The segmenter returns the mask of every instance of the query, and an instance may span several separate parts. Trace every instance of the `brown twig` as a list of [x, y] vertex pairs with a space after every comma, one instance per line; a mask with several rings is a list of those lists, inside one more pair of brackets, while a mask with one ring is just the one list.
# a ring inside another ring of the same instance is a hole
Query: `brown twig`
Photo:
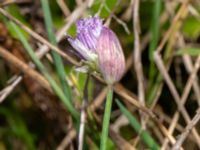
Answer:
[[49, 84], [46, 79], [42, 76], [36, 71], [26, 64], [13, 55], [5, 49], [1, 47], [0, 48], [0, 56], [5, 60], [11, 64], [16, 67], [24, 73], [26, 74], [36, 81], [43, 87], [50, 91], [51, 93], [52, 91], [52, 90]]
[[172, 150], [179, 150], [181, 146], [189, 134], [190, 132], [198, 122], [200, 119], [200, 109], [198, 109], [196, 114], [190, 122], [186, 127], [184, 132], [182, 133], [181, 134], [175, 144], [173, 145]]
[[[185, 65], [186, 69], [188, 72], [189, 73], [191, 74], [192, 72], [193, 69], [194, 71], [194, 67], [192, 63], [191, 57], [187, 55], [184, 55], [183, 57], [183, 61]], [[199, 84], [198, 86], [199, 81], [197, 77], [195, 77], [195, 82], [193, 82], [193, 89], [195, 93], [199, 107], [200, 105], [200, 91], [199, 93], [200, 89]]]
[[182, 4], [178, 11], [176, 15], [173, 19], [173, 20], [172, 24], [168, 30], [165, 34], [165, 35], [157, 48], [156, 51], [160, 53], [164, 46], [170, 36], [170, 35], [176, 27], [179, 22], [179, 20], [183, 19], [185, 17], [188, 10], [187, 9], [188, 3], [189, 5], [190, 0], [185, 0]]
[[[190, 118], [188, 114], [183, 105], [185, 102], [189, 93], [191, 87], [195, 77], [196, 73], [199, 68], [200, 62], [200, 56], [198, 57], [194, 68], [195, 68], [192, 73], [187, 83], [182, 96], [181, 99], [172, 81], [165, 68], [161, 58], [157, 51], [154, 54], [154, 58], [157, 66], [164, 78], [174, 98], [179, 110], [182, 114], [182, 115], [187, 123], [191, 122], [190, 121]], [[195, 128], [192, 131], [193, 134], [199, 147], [200, 147], [200, 138], [198, 134], [198, 133]]]
[[65, 3], [65, 1], [63, 0], [57, 0], [57, 2], [58, 4], [65, 16], [68, 16], [70, 14], [70, 10], [69, 9]]
[[109, 134], [111, 138], [115, 143], [119, 149], [120, 150], [136, 150], [136, 148], [129, 143], [118, 134], [115, 132], [110, 128], [109, 133]]
[[68, 132], [67, 136], [65, 136], [65, 137], [56, 149], [57, 150], [64, 150], [72, 141], [76, 136], [76, 131], [74, 128], [72, 129]]
[[[186, 68], [189, 73], [192, 73], [192, 70], [194, 70], [191, 60], [189, 56], [184, 55], [183, 58], [183, 60], [185, 64]], [[200, 106], [200, 100], [199, 91], [200, 91], [199, 89], [198, 82], [196, 81], [194, 82], [193, 83], [193, 88], [196, 95], [198, 101], [197, 101]], [[171, 122], [173, 122], [175, 125], [178, 121], [178, 119], [180, 115], [179, 116], [179, 112], [176, 112], [174, 115], [174, 116]], [[170, 128], [170, 130], [169, 128], [171, 134], [173, 133], [175, 126], [174, 127], [171, 123]], [[166, 139], [164, 143], [162, 148], [164, 149], [162, 150], [164, 150], [168, 140]], [[195, 79], [195, 80], [197, 80], [196, 76]], [[181, 99], [183, 99], [182, 97]]]
[[[161, 120], [163, 124], [166, 123], [170, 126], [172, 123], [173, 122], [173, 124], [177, 124], [175, 126], [176, 131], [179, 132], [183, 132], [184, 130], [184, 128], [179, 122], [175, 123], [173, 121], [171, 117], [165, 114], [165, 113], [158, 109], [154, 109], [156, 110], [154, 111], [157, 116], [159, 116], [159, 120]], [[194, 137], [191, 133], [188, 138], [193, 141], [196, 139]], [[165, 141], [161, 140], [163, 141], [162, 144], [163, 142], [163, 146]]]
[[[133, 55], [135, 71], [136, 73], [138, 84], [138, 97], [140, 102], [144, 107], [145, 105], [145, 98], [144, 85], [143, 80], [144, 82], [143, 71], [141, 59], [140, 41], [140, 34], [139, 11], [139, 4], [140, 4], [139, 0], [135, 0], [133, 4], [133, 21], [134, 39], [134, 55]], [[142, 127], [145, 128], [144, 115], [141, 111], [141, 117]]]
[[7, 12], [4, 9], [0, 8], [0, 13], [9, 19], [14, 22], [27, 32], [34, 38], [40, 42], [41, 42], [56, 52], [66, 59], [71, 63], [77, 66], [81, 65], [78, 63], [71, 57], [65, 53], [57, 47], [48, 42], [48, 41], [41, 36], [25, 25], [11, 15]]
[[107, 91], [107, 87], [106, 87], [102, 89], [101, 92], [100, 91], [98, 95], [90, 106], [89, 109], [90, 111], [94, 111], [98, 108], [100, 107], [98, 106], [102, 106], [101, 105], [104, 101], [105, 96], [106, 98]]
[[[171, 119], [171, 123], [168, 129], [169, 134], [173, 135], [174, 130], [177, 124], [177, 122], [179, 118], [180, 115], [178, 111], [176, 111], [176, 113], [174, 115], [172, 121]], [[166, 137], [165, 139], [162, 146], [161, 150], [165, 150], [168, 144], [168, 140], [169, 141]], [[183, 149], [182, 147], [181, 149]]]
[[116, 20], [116, 22], [122, 26], [127, 34], [130, 34], [130, 31], [126, 23], [115, 15], [114, 12], [119, 4], [120, 4], [120, 0], [118, 0], [118, 1], [115, 5], [114, 9], [113, 10], [109, 10], [111, 9], [105, 4], [104, 3], [104, 8], [110, 13], [109, 17], [108, 17], [106, 22], [105, 23], [106, 25], [110, 23], [111, 19], [112, 18]]
[[30, 0], [5, 0], [2, 2], [0, 2], [0, 7], [10, 5], [16, 3], [18, 4], [23, 3], [29, 3], [32, 1]]
[[17, 86], [15, 85], [18, 85], [19, 81], [20, 82], [22, 78], [21, 75], [19, 79], [18, 76], [16, 79], [16, 76], [13, 77], [15, 78], [14, 81], [7, 86], [2, 90], [0, 92], [0, 103], [3, 102], [4, 99], [10, 94], [12, 90], [15, 90], [13, 89]]
[[[183, 104], [184, 105], [188, 96], [192, 85], [193, 85], [194, 90], [197, 96], [197, 100], [199, 97], [199, 91], [196, 90], [200, 87], [198, 87], [198, 82], [193, 82], [198, 79], [196, 77], [195, 75], [198, 69], [198, 61], [197, 59], [196, 65], [195, 69], [190, 63], [192, 62], [186, 62], [189, 63], [189, 64], [190, 65], [186, 67], [190, 67], [190, 70], [189, 71], [191, 74], [188, 81], [187, 82], [185, 87], [183, 91], [183, 94], [181, 98], [181, 101]], [[178, 122], [179, 116], [179, 112], [176, 112], [174, 115], [173, 119], [172, 120], [173, 124], [176, 124]], [[171, 132], [171, 134], [173, 133], [175, 126], [171, 124], [170, 128]], [[163, 143], [163, 149], [165, 149], [166, 144], [167, 146], [167, 142], [166, 140], [164, 145]], [[184, 59], [191, 59], [189, 58], [184, 58], [187, 56], [183, 56]], [[199, 100], [198, 101], [199, 103]]]
[[[190, 57], [186, 55], [183, 55], [183, 61], [185, 65], [186, 69], [188, 72], [189, 73], [191, 74], [194, 69], [192, 62]], [[195, 83], [193, 80], [193, 88], [196, 95], [198, 104], [200, 105], [200, 92], [199, 94], [200, 89], [198, 84], [198, 80], [195, 76]], [[172, 121], [175, 125], [178, 121], [179, 117], [180, 116], [178, 110], [174, 115], [173, 119], [172, 120]], [[183, 38], [180, 34], [179, 37], [179, 43], [181, 47], [185, 47], [186, 46]], [[166, 145], [167, 145], [168, 141], [166, 138], [162, 147], [163, 150], [164, 150]], [[174, 127], [171, 123], [170, 128], [171, 135], [173, 133], [175, 126]], [[187, 97], [186, 99], [187, 95], [186, 97], [183, 97], [180, 99], [186, 101]], [[188, 94], [189, 91], [185, 93], [185, 89], [183, 93]], [[185, 103], [184, 101], [183, 105]]]

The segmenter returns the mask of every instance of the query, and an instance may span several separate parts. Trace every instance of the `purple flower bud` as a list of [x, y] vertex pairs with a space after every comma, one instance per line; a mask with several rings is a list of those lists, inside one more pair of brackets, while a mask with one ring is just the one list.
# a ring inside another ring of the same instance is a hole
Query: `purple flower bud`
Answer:
[[103, 26], [102, 21], [99, 17], [95, 16], [97, 17], [92, 17], [84, 19], [80, 19], [76, 24], [77, 28], [77, 34], [76, 38], [67, 38], [70, 43], [81, 56], [87, 61], [95, 63], [100, 70], [104, 78], [108, 84], [112, 84], [115, 82], [119, 81], [123, 74], [125, 69], [125, 60], [123, 52], [121, 46], [117, 37], [113, 31], [107, 27]]
[[103, 26], [102, 21], [99, 17], [89, 17], [91, 18], [81, 19], [79, 21], [78, 20], [76, 25], [77, 27], [77, 36], [78, 40], [80, 40], [88, 49], [92, 51], [96, 51], [96, 44], [97, 40], [99, 37]]
[[68, 38], [68, 40], [70, 43], [77, 51], [83, 58], [89, 61], [96, 61], [97, 56], [96, 55], [96, 47], [97, 39], [99, 38], [101, 31], [103, 27], [102, 20], [98, 17], [91, 17], [89, 18], [81, 19], [76, 23], [77, 29], [77, 34], [76, 38]]
[[121, 47], [120, 43], [117, 37], [113, 31], [106, 27], [103, 27], [102, 31], [97, 43], [97, 48], [98, 60], [99, 66], [105, 80], [108, 84], [112, 84], [115, 82], [119, 81], [123, 74], [125, 69], [125, 60], [122, 48]]

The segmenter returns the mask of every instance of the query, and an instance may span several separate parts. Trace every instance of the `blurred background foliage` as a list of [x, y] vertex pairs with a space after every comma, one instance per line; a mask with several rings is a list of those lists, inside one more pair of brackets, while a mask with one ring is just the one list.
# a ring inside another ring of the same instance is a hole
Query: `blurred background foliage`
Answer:
[[[0, 105], [0, 150], [36, 150], [51, 150], [56, 149], [73, 125], [71, 117], [57, 97], [42, 87], [32, 79], [25, 75], [23, 80]], [[142, 52], [142, 60], [145, 78], [146, 102], [150, 107], [158, 91], [154, 88], [161, 83], [157, 81], [159, 74], [152, 57], [154, 51], [170, 26], [177, 11], [181, 4], [181, 2], [177, 0], [172, 1], [168, 0], [140, 0], [140, 21], [141, 31], [140, 36], [143, 49]], [[179, 32], [183, 37], [188, 46], [180, 47], [174, 40], [173, 47], [169, 41], [164, 48], [168, 53], [165, 62], [167, 64], [169, 58], [172, 58], [169, 72], [179, 92], [183, 90], [188, 74], [182, 63], [181, 57], [186, 54], [192, 57], [193, 61], [200, 53], [200, 48], [199, 44], [200, 38], [200, 3], [194, 0], [189, 3], [194, 13], [189, 13], [186, 18], [182, 20], [180, 30], [174, 32]], [[91, 7], [87, 8], [80, 17], [85, 17], [92, 16], [98, 13], [119, 37], [127, 60], [131, 58], [134, 45], [132, 10], [131, 6], [134, 1], [128, 0], [95, 0]], [[44, 21], [44, 16], [40, 1], [29, 0], [27, 1], [23, 0], [18, 3], [17, 0], [7, 4], [3, 5], [8, 0], [4, 0], [1, 6], [13, 16], [42, 36], [48, 39]], [[6, 49], [21, 60], [27, 62], [31, 60], [11, 24], [11, 21], [1, 14], [0, 17], [0, 46]], [[120, 135], [128, 142], [134, 145], [136, 139], [140, 128], [140, 123], [137, 129], [130, 121], [139, 122], [139, 115], [135, 108], [127, 103], [119, 104], [114, 101], [111, 119], [111, 123], [114, 123], [120, 115], [119, 106], [121, 111], [126, 115], [128, 110], [132, 112], [133, 116], [127, 117], [130, 122], [120, 126], [119, 131]], [[71, 88], [72, 100], [76, 107], [80, 109], [86, 77], [87, 75], [83, 73], [77, 73], [74, 66], [65, 60], [64, 61], [65, 70], [67, 79]], [[157, 109], [170, 118], [171, 118], [176, 110], [176, 104], [171, 99], [173, 99], [165, 83], [156, 107]], [[88, 121], [89, 127], [87, 133], [86, 144], [85, 149], [98, 150], [101, 131], [94, 118], [93, 114], [89, 114], [90, 121]], [[2, 59], [0, 59], [0, 89], [4, 89], [9, 84], [8, 81], [16, 74], [22, 74], [20, 70], [14, 67]], [[49, 0], [50, 8], [53, 21], [54, 31], [58, 30], [68, 22], [64, 13], [56, 0]], [[149, 138], [160, 145], [161, 143], [153, 128], [157, 125], [149, 122], [148, 129], [148, 133], [144, 133], [145, 135], [137, 145], [138, 149], [153, 148], [149, 144]], [[137, 91], [137, 83], [134, 68], [130, 67], [128, 71], [121, 81], [126, 88], [136, 95]], [[97, 80], [92, 78], [89, 82], [89, 102], [91, 103], [96, 98], [103, 87]], [[41, 60], [54, 80], [58, 81], [59, 79], [51, 60], [48, 56]], [[195, 111], [198, 106], [195, 95], [191, 93], [186, 104], [187, 110], [191, 116], [194, 115]], [[72, 57], [76, 57], [71, 50], [65, 36], [57, 45], [65, 52], [69, 53]], [[35, 51], [41, 44], [20, 28], [23, 35], [30, 44]], [[71, 13], [78, 7], [77, 1], [73, 0], [63, 0]], [[74, 36], [76, 32], [75, 24], [71, 25], [66, 34]], [[96, 113], [100, 118], [103, 114], [104, 104], [97, 108]], [[77, 142], [76, 137], [66, 149], [76, 149]], [[110, 138], [108, 145], [108, 150], [117, 149], [117, 147]], [[190, 148], [197, 149], [193, 141]], [[178, 123], [185, 125], [182, 117]], [[116, 93], [114, 98], [120, 98]], [[171, 4], [176, 6], [170, 9]], [[115, 18], [122, 20], [122, 23]], [[126, 32], [127, 27], [130, 33]], [[123, 104], [127, 108], [124, 110]], [[122, 27], [125, 23], [126, 28]]]

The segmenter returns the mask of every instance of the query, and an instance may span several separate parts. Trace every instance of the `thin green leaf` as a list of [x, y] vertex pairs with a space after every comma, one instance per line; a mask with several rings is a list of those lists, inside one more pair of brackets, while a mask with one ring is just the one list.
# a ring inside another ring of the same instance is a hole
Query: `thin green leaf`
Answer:
[[19, 111], [14, 111], [13, 109], [9, 109], [4, 107], [0, 107], [0, 114], [5, 116], [7, 120], [8, 124], [8, 127], [5, 127], [9, 129], [9, 136], [18, 136], [16, 137], [23, 141], [24, 145], [25, 143], [27, 147], [29, 150], [34, 150], [37, 148], [34, 146], [35, 138], [34, 140], [34, 135], [31, 133], [29, 131], [25, 122], [19, 113]]
[[200, 55], [200, 48], [196, 48], [192, 47], [193, 48], [187, 48], [179, 49], [176, 53], [176, 55], [182, 55], [187, 54], [192, 56], [196, 56]]
[[78, 112], [76, 110], [70, 102], [63, 92], [57, 84], [49, 74], [48, 72], [39, 59], [35, 54], [33, 50], [27, 40], [21, 32], [18, 27], [15, 23], [11, 22], [11, 24], [15, 31], [18, 35], [20, 41], [21, 41], [27, 52], [35, 64], [43, 74], [48, 81], [51, 86], [57, 95], [61, 100], [64, 104], [68, 110], [76, 120], [78, 120], [79, 116]]
[[156, 142], [147, 131], [143, 130], [142, 129], [141, 125], [140, 124], [136, 118], [121, 104], [119, 100], [116, 100], [117, 104], [119, 107], [121, 111], [128, 119], [131, 125], [134, 129], [140, 136], [141, 138], [148, 147], [152, 150], [159, 150], [160, 148], [158, 144]]
[[160, 27], [159, 24], [159, 20], [161, 9], [162, 4], [162, 0], [157, 0], [154, 2], [154, 6], [152, 20], [150, 32], [151, 32], [151, 38], [149, 52], [150, 67], [149, 74], [149, 87], [151, 87], [154, 82], [154, 79], [157, 71], [156, 67], [154, 63], [153, 56], [153, 54], [158, 44], [159, 36]]
[[[51, 51], [51, 53], [53, 57], [55, 64], [56, 69], [60, 80], [61, 82], [64, 93], [70, 101], [71, 102], [72, 102], [71, 97], [71, 93], [69, 85], [67, 82], [66, 77], [66, 75], [62, 59], [60, 56], [60, 55], [53, 51]], [[48, 0], [41, 0], [43, 12], [44, 14], [45, 23], [48, 35], [48, 37], [50, 41], [53, 45], [57, 46], [57, 43], [55, 35], [53, 31], [53, 26], [49, 4]]]
[[150, 45], [149, 54], [149, 58], [152, 62], [153, 60], [153, 53], [157, 46], [159, 37], [159, 31], [160, 27], [159, 24], [159, 20], [161, 9], [162, 0], [156, 0], [154, 4], [153, 14], [152, 18], [151, 31], [151, 38]]

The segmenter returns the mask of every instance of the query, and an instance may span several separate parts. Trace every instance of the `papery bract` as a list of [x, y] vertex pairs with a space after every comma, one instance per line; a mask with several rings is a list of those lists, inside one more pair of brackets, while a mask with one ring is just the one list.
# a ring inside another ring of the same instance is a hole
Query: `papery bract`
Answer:
[[115, 82], [119, 81], [123, 74], [125, 69], [125, 60], [123, 52], [119, 41], [117, 37], [113, 31], [108, 28], [104, 27], [101, 32], [101, 34], [98, 40], [97, 44], [97, 48], [98, 60], [99, 66], [104, 78], [107, 83], [112, 84]]

